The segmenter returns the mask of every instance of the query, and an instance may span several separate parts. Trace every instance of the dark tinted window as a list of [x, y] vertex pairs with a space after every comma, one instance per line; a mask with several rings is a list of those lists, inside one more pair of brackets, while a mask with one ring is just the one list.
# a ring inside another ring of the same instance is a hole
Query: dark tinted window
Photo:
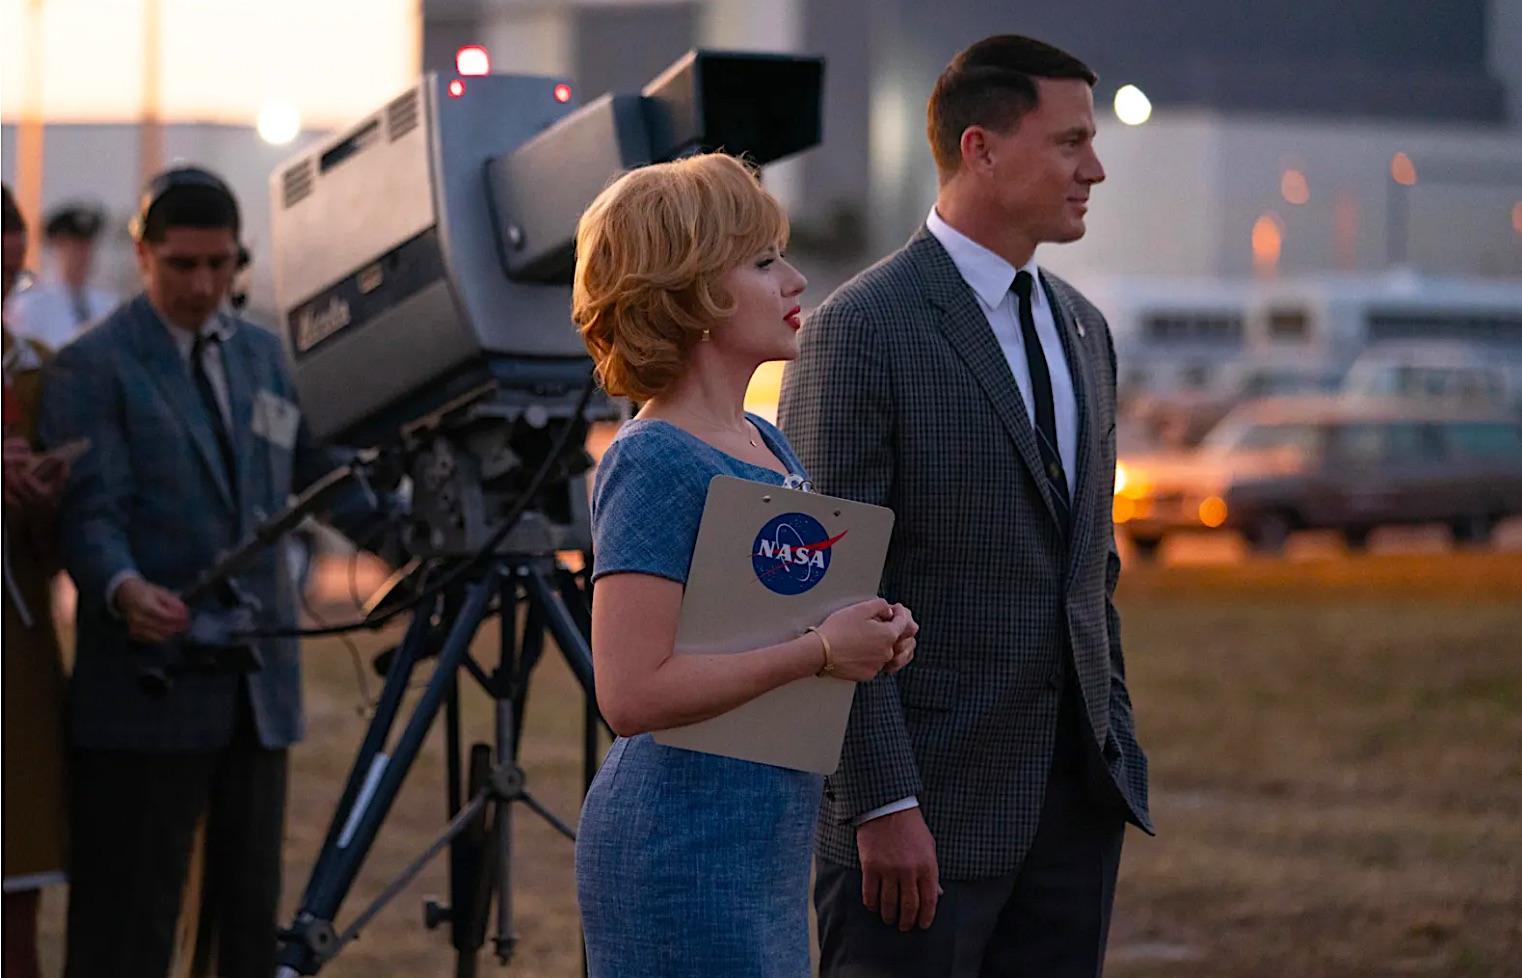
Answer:
[[1161, 342], [1187, 342], [1239, 344], [1242, 332], [1242, 318], [1240, 313], [1227, 311], [1213, 312], [1181, 312], [1160, 312], [1146, 316], [1143, 322], [1144, 332], [1153, 340]]
[[1268, 313], [1268, 335], [1271, 340], [1290, 342], [1306, 340], [1309, 335], [1309, 315], [1304, 309], [1294, 308], [1275, 308]]
[[1319, 427], [1312, 425], [1288, 424], [1258, 424], [1245, 428], [1230, 447], [1243, 451], [1266, 451], [1282, 449], [1293, 449], [1309, 455], [1316, 453], [1321, 446], [1323, 433]]
[[1440, 460], [1443, 455], [1442, 446], [1432, 425], [1413, 423], [1398, 423], [1387, 426], [1386, 445], [1389, 460], [1397, 462], [1426, 462]]
[[1494, 422], [1451, 423], [1448, 427], [1448, 440], [1456, 455], [1468, 457], [1499, 458], [1522, 460], [1522, 425]]
[[1382, 463], [1388, 455], [1389, 445], [1387, 426], [1379, 424], [1349, 424], [1336, 429], [1336, 457], [1343, 463], [1355, 466], [1377, 465]]

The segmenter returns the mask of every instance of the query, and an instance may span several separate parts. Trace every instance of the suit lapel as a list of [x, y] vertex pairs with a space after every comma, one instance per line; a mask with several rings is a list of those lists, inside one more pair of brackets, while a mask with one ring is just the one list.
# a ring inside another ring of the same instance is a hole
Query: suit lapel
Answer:
[[1069, 581], [1079, 565], [1077, 556], [1085, 553], [1088, 546], [1096, 495], [1090, 488], [1098, 466], [1096, 433], [1093, 429], [1095, 380], [1083, 337], [1085, 328], [1071, 307], [1043, 273], [1042, 282], [1052, 309], [1073, 384], [1078, 421], [1077, 442], [1078, 449], [1075, 464], [1075, 483], [1072, 489], [1073, 527], [1069, 551], [1070, 558]]
[[221, 460], [216, 438], [193, 390], [187, 368], [169, 331], [145, 297], [141, 296], [134, 301], [132, 310], [137, 354], [155, 385], [184, 425], [224, 505], [236, 513], [236, 505]]
[[248, 352], [235, 329], [221, 344], [221, 353], [227, 387], [231, 421], [229, 434], [232, 440], [239, 491], [238, 498], [246, 505], [252, 499], [250, 485], [254, 459], [254, 436], [248, 421], [252, 416], [252, 401], [254, 393], [252, 387], [253, 370], [248, 357]]
[[1035, 431], [1006, 358], [975, 296], [940, 243], [923, 228], [911, 247], [916, 249], [925, 272], [928, 298], [945, 314], [937, 320], [956, 351], [992, 403], [999, 418], [1015, 445], [1019, 456], [1030, 473], [1051, 519], [1056, 523], [1058, 519], [1040, 457]]

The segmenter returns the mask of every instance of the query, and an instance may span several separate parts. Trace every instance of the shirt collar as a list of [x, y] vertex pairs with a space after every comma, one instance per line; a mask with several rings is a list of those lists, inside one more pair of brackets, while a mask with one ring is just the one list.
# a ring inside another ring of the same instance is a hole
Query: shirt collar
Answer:
[[229, 318], [217, 313], [195, 334], [170, 324], [154, 309], [155, 316], [161, 325], [170, 335], [182, 358], [188, 360], [191, 354], [198, 334], [222, 342], [228, 340], [236, 331], [234, 324]]
[[[1036, 282], [1040, 281], [1039, 268], [1034, 256], [1018, 270], [1000, 256], [957, 230], [943, 220], [933, 206], [926, 221], [927, 229], [943, 246], [961, 275], [987, 309], [998, 308], [1009, 292], [1018, 271], [1028, 272]], [[1032, 295], [1033, 307], [1039, 307], [1045, 302], [1044, 289], [1035, 288]]]

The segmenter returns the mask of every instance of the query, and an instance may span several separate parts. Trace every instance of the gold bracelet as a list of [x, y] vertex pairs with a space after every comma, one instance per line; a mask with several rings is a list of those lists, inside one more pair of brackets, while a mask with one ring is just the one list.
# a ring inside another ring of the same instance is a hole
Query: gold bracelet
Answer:
[[824, 656], [824, 661], [822, 667], [815, 675], [822, 676], [833, 673], [834, 669], [831, 646], [827, 638], [817, 626], [810, 626], [806, 628], [805, 633], [815, 633], [821, 642]]

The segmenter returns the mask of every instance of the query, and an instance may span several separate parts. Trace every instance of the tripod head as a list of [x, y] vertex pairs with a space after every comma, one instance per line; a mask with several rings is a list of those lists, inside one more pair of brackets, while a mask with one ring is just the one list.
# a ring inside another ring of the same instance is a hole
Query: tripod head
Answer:
[[412, 483], [412, 506], [403, 546], [408, 553], [421, 558], [470, 557], [488, 548], [497, 553], [538, 554], [591, 549], [590, 515], [585, 474], [593, 464], [583, 445], [591, 421], [617, 419], [618, 408], [607, 398], [567, 405], [564, 397], [513, 398], [497, 387], [483, 387], [477, 396], [403, 430], [397, 454]]

